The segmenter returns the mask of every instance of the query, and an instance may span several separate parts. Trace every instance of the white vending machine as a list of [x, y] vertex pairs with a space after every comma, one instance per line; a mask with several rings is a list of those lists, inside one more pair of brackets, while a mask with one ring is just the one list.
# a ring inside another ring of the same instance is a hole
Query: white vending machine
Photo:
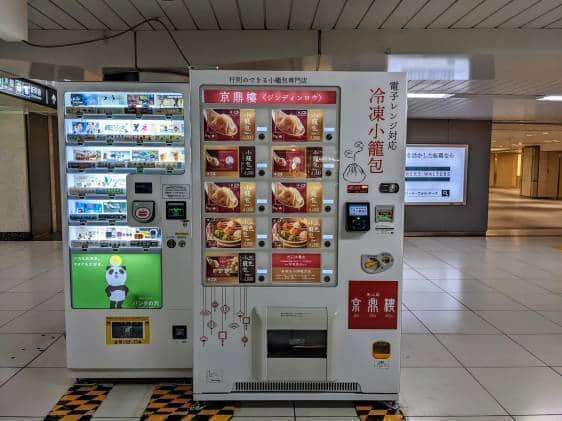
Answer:
[[397, 400], [399, 390], [404, 168], [407, 87], [405, 74], [353, 72], [192, 71], [190, 75], [193, 168], [194, 292], [194, 397], [201, 400]]
[[[191, 272], [190, 177], [188, 106], [188, 86], [176, 84], [108, 83], [64, 83], [58, 85], [60, 146], [64, 233], [67, 364], [78, 378], [164, 378], [191, 377], [193, 328], [192, 323], [192, 280], [184, 275]], [[165, 209], [150, 205], [154, 193], [169, 199], [164, 205]], [[131, 207], [131, 197], [146, 197], [144, 205]]]

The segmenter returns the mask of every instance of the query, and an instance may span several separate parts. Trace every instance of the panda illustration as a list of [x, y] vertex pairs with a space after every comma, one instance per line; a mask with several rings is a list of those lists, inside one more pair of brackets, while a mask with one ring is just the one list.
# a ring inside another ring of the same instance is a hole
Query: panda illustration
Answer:
[[129, 291], [129, 289], [125, 284], [127, 280], [127, 276], [126, 267], [122, 265], [122, 257], [113, 254], [109, 261], [109, 267], [107, 265], [105, 277], [108, 285], [105, 290], [110, 302], [110, 309], [118, 308], [122, 308], [123, 302], [124, 302]]

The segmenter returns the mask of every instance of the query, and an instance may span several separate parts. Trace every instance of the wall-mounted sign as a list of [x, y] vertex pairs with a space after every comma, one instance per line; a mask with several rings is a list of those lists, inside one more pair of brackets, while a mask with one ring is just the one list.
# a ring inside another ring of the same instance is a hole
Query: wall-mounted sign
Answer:
[[0, 93], [6, 94], [12, 96], [53, 108], [56, 108], [57, 104], [57, 94], [55, 89], [31, 81], [23, 78], [17, 78], [0, 75]]
[[405, 204], [462, 205], [466, 204], [466, 184], [468, 149], [468, 145], [409, 145], [406, 149], [405, 182]]

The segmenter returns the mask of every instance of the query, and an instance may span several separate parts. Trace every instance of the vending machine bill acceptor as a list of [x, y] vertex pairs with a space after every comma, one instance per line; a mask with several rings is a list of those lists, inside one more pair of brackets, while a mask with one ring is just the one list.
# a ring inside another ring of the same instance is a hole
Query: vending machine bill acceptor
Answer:
[[348, 72], [191, 71], [190, 75], [193, 170], [194, 333], [194, 398], [201, 400], [276, 400], [281, 399], [396, 400], [399, 392], [404, 168], [407, 86], [405, 74]]
[[66, 278], [65, 286], [67, 365], [78, 378], [191, 377], [193, 328], [192, 321], [192, 279], [188, 275], [192, 270], [190, 170], [188, 109], [189, 105], [188, 86], [183, 84], [100, 83], [64, 83], [58, 85], [64, 257]]

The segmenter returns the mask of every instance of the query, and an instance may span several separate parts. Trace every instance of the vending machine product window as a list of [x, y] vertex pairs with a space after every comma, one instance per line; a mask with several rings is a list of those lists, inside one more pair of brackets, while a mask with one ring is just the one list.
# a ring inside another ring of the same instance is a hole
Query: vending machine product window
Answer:
[[243, 90], [217, 86], [202, 86], [201, 91], [200, 141], [201, 147], [201, 188], [204, 193], [201, 208], [204, 223], [202, 229], [202, 246], [204, 253], [202, 272], [203, 284], [210, 286], [278, 286], [283, 285], [334, 286], [337, 281], [337, 261], [338, 177], [336, 163], [339, 158], [339, 143], [336, 135], [339, 118], [339, 89], [326, 87], [301, 89], [292, 87], [267, 88], [250, 85]]

